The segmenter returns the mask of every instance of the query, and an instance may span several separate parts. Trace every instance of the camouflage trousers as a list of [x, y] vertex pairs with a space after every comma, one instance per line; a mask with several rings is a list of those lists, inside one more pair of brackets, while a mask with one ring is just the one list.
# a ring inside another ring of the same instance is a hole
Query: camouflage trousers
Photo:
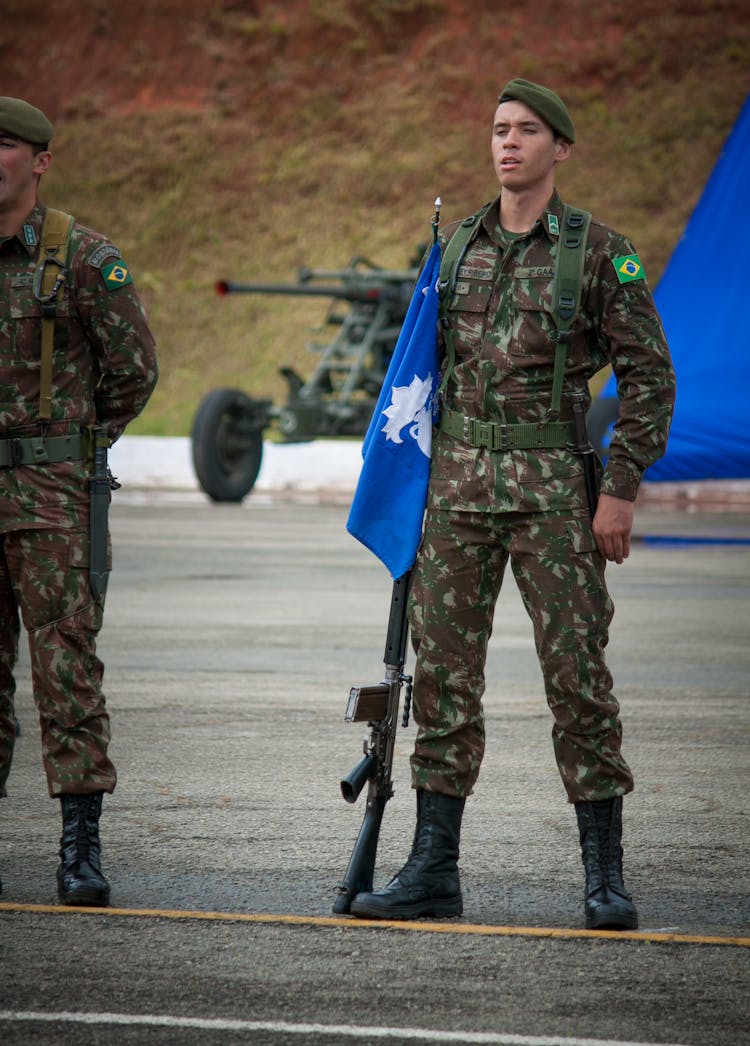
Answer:
[[103, 607], [90, 595], [88, 566], [89, 538], [86, 532], [59, 529], [39, 530], [30, 529], [9, 532], [1, 536], [0, 557], [0, 796], [4, 796], [14, 748], [14, 668], [17, 659], [20, 630], [19, 613], [28, 634], [33, 690], [41, 727], [42, 755], [50, 797], [65, 793], [112, 792], [116, 782], [116, 772], [107, 755], [111, 729], [102, 691], [103, 664], [96, 655], [96, 639], [102, 623]]
[[413, 574], [409, 611], [413, 645], [416, 655], [412, 714], [419, 729], [411, 762], [413, 786], [460, 796], [470, 795], [479, 773], [485, 746], [483, 705], [485, 663], [495, 607], [508, 560], [533, 626], [535, 644], [544, 679], [547, 701], [554, 718], [552, 737], [558, 768], [570, 802], [606, 799], [632, 791], [633, 778], [621, 754], [621, 724], [604, 655], [613, 608], [604, 580], [604, 561], [596, 549], [588, 517], [543, 513], [452, 512], [428, 509], [422, 543]]

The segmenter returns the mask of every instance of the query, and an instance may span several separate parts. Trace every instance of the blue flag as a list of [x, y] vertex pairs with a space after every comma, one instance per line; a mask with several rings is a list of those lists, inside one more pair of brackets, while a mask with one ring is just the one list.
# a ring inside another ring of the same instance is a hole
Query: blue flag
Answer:
[[430, 469], [432, 426], [435, 415], [438, 368], [437, 336], [438, 302], [437, 286], [441, 257], [440, 245], [436, 241], [418, 279], [362, 448], [363, 464], [346, 526], [349, 533], [372, 551], [386, 566], [394, 579], [401, 577], [413, 565], [421, 538]]

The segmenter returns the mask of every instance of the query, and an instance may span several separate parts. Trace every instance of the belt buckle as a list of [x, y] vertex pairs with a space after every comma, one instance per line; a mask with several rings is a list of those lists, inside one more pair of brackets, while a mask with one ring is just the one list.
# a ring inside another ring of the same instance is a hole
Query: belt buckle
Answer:
[[493, 443], [493, 427], [491, 423], [481, 419], [475, 419], [475, 442], [477, 446], [485, 447], [491, 450]]

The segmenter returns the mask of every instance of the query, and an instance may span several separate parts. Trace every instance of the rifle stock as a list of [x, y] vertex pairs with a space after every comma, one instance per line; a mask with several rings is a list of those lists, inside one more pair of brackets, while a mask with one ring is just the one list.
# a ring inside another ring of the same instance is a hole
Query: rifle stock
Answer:
[[407, 726], [411, 691], [411, 678], [403, 674], [408, 630], [407, 606], [410, 575], [408, 573], [394, 581], [391, 601], [384, 659], [386, 670], [384, 681], [375, 685], [351, 688], [345, 719], [350, 722], [367, 721], [371, 732], [364, 742], [364, 757], [341, 782], [342, 795], [347, 802], [354, 803], [364, 787], [368, 785], [366, 807], [361, 827], [333, 907], [334, 914], [347, 914], [357, 893], [371, 891], [380, 831], [385, 805], [392, 795], [392, 767], [401, 690], [405, 683], [407, 688], [402, 724]]
[[586, 399], [582, 393], [574, 393], [571, 398], [576, 437], [576, 451], [581, 457], [583, 465], [586, 492], [590, 515], [592, 519], [595, 515], [598, 501], [598, 479], [596, 469], [596, 453], [588, 438], [586, 420]]
[[96, 426], [91, 429], [91, 438], [93, 446], [93, 466], [89, 481], [90, 520], [89, 527], [90, 546], [89, 559], [89, 574], [90, 588], [95, 600], [101, 602], [105, 597], [109, 575], [107, 547], [108, 537], [108, 517], [112, 486], [108, 466], [108, 449], [110, 441], [107, 437], [105, 427]]

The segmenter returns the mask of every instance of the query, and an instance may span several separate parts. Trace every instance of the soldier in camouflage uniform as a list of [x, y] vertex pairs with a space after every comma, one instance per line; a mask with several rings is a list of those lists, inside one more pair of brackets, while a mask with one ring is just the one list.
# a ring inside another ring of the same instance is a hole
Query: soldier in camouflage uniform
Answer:
[[0, 528], [0, 797], [5, 796], [14, 745], [14, 671], [22, 620], [28, 634], [34, 696], [40, 719], [43, 760], [50, 796], [61, 799], [63, 826], [57, 891], [62, 904], [107, 905], [110, 888], [101, 870], [98, 825], [103, 792], [113, 792], [117, 775], [107, 753], [111, 732], [102, 689], [103, 666], [96, 654], [96, 639], [102, 623], [104, 597], [93, 598], [89, 574], [89, 500], [91, 453], [85, 435], [94, 426], [104, 427], [108, 441], [114, 441], [145, 405], [157, 379], [155, 348], [145, 315], [119, 250], [101, 235], [75, 223], [70, 229], [58, 297], [52, 344], [51, 394], [44, 404], [42, 369], [42, 313], [39, 274], [46, 209], [37, 199], [38, 181], [50, 166], [52, 127], [44, 114], [21, 99], [0, 99]]
[[[491, 151], [502, 193], [486, 212], [459, 265], [446, 317], [454, 351], [444, 356], [440, 430], [434, 439], [424, 538], [413, 573], [410, 616], [416, 659], [413, 710], [419, 728], [412, 760], [413, 787], [417, 790], [417, 827], [409, 861], [385, 889], [356, 896], [350, 910], [357, 916], [399, 918], [461, 914], [462, 902], [457, 864], [463, 804], [476, 783], [484, 751], [483, 696], [485, 660], [496, 600], [509, 562], [530, 618], [553, 721], [554, 752], [568, 800], [575, 805], [585, 874], [586, 927], [635, 928], [638, 914], [622, 880], [621, 797], [633, 790], [633, 778], [621, 752], [621, 721], [604, 655], [613, 608], [605, 583], [605, 561], [620, 563], [628, 556], [634, 502], [643, 471], [665, 451], [676, 383], [661, 323], [632, 243], [594, 219], [590, 227], [583, 270], [581, 302], [570, 333], [559, 419], [551, 411], [556, 336], [552, 286], [564, 206], [554, 187], [555, 167], [568, 158], [575, 135], [568, 109], [553, 91], [521, 79], [505, 86], [494, 116]], [[592, 524], [580, 456], [572, 450], [571, 394], [588, 391], [589, 378], [610, 363], [618, 381], [620, 411], [605, 471], [597, 462], [601, 492]], [[522, 425], [542, 428], [551, 420], [564, 433], [558, 444], [541, 450], [527, 446]], [[444, 230], [443, 243], [449, 242], [455, 226]]]

